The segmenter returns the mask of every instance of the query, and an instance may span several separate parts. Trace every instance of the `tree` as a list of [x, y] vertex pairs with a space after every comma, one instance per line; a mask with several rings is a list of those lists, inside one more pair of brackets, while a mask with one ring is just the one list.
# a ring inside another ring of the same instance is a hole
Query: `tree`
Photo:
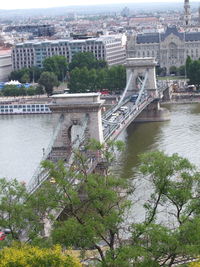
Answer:
[[22, 83], [27, 82], [33, 81], [36, 82], [39, 80], [40, 76], [44, 69], [33, 66], [29, 68], [23, 68], [19, 70], [12, 71], [9, 78], [11, 80], [17, 80]]
[[99, 69], [96, 73], [97, 74], [96, 81], [96, 87], [98, 91], [102, 91], [100, 90], [108, 88], [107, 87], [108, 71], [108, 69], [106, 68], [101, 68], [103, 69]]
[[22, 96], [26, 95], [26, 91], [25, 87], [21, 86], [22, 87], [18, 87], [15, 85], [6, 85], [2, 90], [2, 94], [5, 96]]
[[103, 60], [97, 60], [93, 54], [94, 53], [88, 52], [79, 52], [74, 55], [70, 64], [69, 65], [69, 69], [70, 73], [74, 68], [82, 68], [87, 67], [85, 68], [90, 69], [94, 68], [97, 69], [106, 67], [107, 65], [107, 63]]
[[[121, 150], [123, 146], [121, 142], [111, 142], [107, 145], [92, 140], [86, 148], [100, 155], [104, 158], [104, 175], [99, 173], [89, 174], [86, 171], [88, 163], [87, 157], [76, 151], [74, 166], [68, 172], [61, 161], [56, 166], [51, 162], [47, 162], [43, 163], [43, 167], [47, 168], [54, 183], [47, 182], [44, 187], [46, 190], [46, 198], [54, 200], [54, 207], [57, 206], [58, 210], [63, 209], [64, 211], [62, 215], [64, 219], [54, 224], [54, 229], [52, 233], [53, 242], [68, 246], [78, 247], [81, 249], [95, 248], [99, 253], [100, 258], [98, 261], [105, 263], [107, 253], [99, 244], [100, 241], [104, 241], [108, 249], [110, 257], [114, 259], [116, 256], [115, 246], [121, 242], [120, 235], [125, 210], [130, 207], [130, 202], [125, 198], [123, 192], [131, 189], [131, 184], [125, 179], [109, 175], [108, 169], [111, 163], [114, 159], [113, 154], [114, 149]], [[79, 172], [75, 172], [78, 168]], [[45, 194], [42, 195], [45, 199]]]
[[44, 94], [43, 86], [39, 85], [35, 88], [35, 92], [37, 96], [38, 95]]
[[[145, 215], [143, 220], [139, 223], [126, 219], [135, 203], [128, 200], [134, 189], [133, 181], [112, 175], [110, 168], [115, 161], [115, 152], [123, 150], [124, 144], [119, 141], [115, 142], [110, 141], [106, 144], [102, 144], [95, 140], [90, 140], [84, 147], [83, 152], [74, 151], [75, 156], [72, 165], [66, 169], [66, 163], [60, 161], [56, 164], [47, 160], [41, 165], [48, 170], [50, 179], [45, 182], [34, 194], [28, 197], [23, 184], [18, 187], [18, 183], [12, 186], [4, 179], [1, 187], [0, 224], [4, 227], [9, 227], [17, 233], [24, 232], [24, 225], [26, 225], [26, 232], [32, 244], [39, 244], [44, 247], [44, 241], [51, 246], [51, 240], [56, 244], [78, 248], [83, 252], [87, 249], [96, 249], [91, 257], [93, 261], [92, 266], [100, 266], [104, 267], [117, 266], [123, 267], [136, 266], [142, 267], [171, 266], [182, 256], [196, 257], [200, 252], [200, 174], [188, 160], [175, 154], [168, 156], [161, 152], [150, 152], [141, 156], [140, 171], [143, 177], [139, 176], [136, 182], [141, 181], [146, 183], [151, 190], [150, 194], [146, 196], [144, 203]], [[45, 218], [51, 220], [53, 226], [50, 238], [45, 240], [41, 231]], [[88, 174], [88, 170], [96, 160], [88, 154], [97, 157], [99, 171]], [[11, 234], [15, 238], [21, 235]], [[165, 217], [164, 223], [161, 214]], [[127, 236], [123, 236], [125, 232]]]
[[169, 70], [170, 74], [172, 74], [177, 75], [177, 71], [178, 71], [176, 66], [171, 66]]
[[0, 250], [0, 263], [1, 267], [16, 266], [20, 267], [27, 266], [38, 267], [36, 266], [61, 267], [81, 267], [81, 265], [77, 258], [71, 255], [73, 253], [70, 251], [62, 252], [61, 247], [57, 246], [56, 246], [52, 248], [41, 248], [28, 245], [25, 245], [21, 246], [16, 244], [11, 247]]
[[65, 57], [63, 56], [58, 55], [54, 55], [54, 56], [46, 58], [43, 63], [44, 70], [48, 72], [53, 72], [57, 77], [59, 81], [63, 81], [65, 79], [68, 67], [68, 65]]
[[[28, 241], [32, 241], [40, 235], [43, 231], [43, 224], [42, 220], [44, 215], [46, 211], [46, 207], [43, 209], [44, 206], [38, 206], [37, 198], [33, 199], [28, 193], [25, 184], [21, 183], [16, 180], [10, 180], [6, 181], [3, 177], [0, 181], [0, 196], [1, 200], [0, 207], [0, 224], [2, 228], [9, 228], [11, 231], [11, 235], [8, 236], [8, 244], [9, 240]], [[0, 243], [1, 247], [7, 245], [7, 242], [3, 243]]]
[[44, 72], [44, 70], [45, 69], [41, 68], [35, 66], [33, 66], [29, 68], [29, 74], [31, 83], [32, 82], [38, 82], [39, 79], [42, 72]]
[[[199, 173], [195, 173], [195, 168], [189, 161], [175, 154], [171, 156], [167, 156], [162, 152], [151, 152], [141, 157], [141, 171], [148, 179], [153, 190], [149, 200], [145, 203], [146, 215], [145, 221], [141, 224], [133, 225], [133, 239], [132, 244], [144, 249], [144, 261], [152, 260], [153, 266], [172, 266], [172, 265], [178, 257], [187, 255], [194, 256], [199, 254], [200, 250], [198, 245], [200, 241], [199, 234], [200, 229], [199, 208]], [[163, 224], [158, 222], [158, 215], [160, 215], [161, 207], [168, 207], [171, 220]]]
[[106, 88], [107, 88], [111, 91], [116, 91], [123, 90], [125, 88], [126, 84], [126, 71], [124, 66], [120, 65], [116, 66], [113, 66], [107, 70], [109, 71], [107, 73]]
[[[59, 222], [55, 222], [52, 234], [53, 242], [80, 248], [84, 250], [88, 248], [96, 248], [100, 256], [101, 266], [118, 266], [122, 267], [131, 266], [172, 266], [176, 259], [184, 255], [194, 256], [200, 254], [200, 249], [198, 245], [200, 242], [200, 224], [199, 213], [200, 195], [199, 174], [195, 172], [194, 166], [187, 160], [175, 154], [171, 156], [167, 156], [162, 152], [151, 152], [141, 156], [141, 173], [146, 177], [152, 192], [144, 206], [146, 210], [145, 220], [140, 223], [125, 223], [125, 215], [128, 211], [131, 203], [127, 199], [128, 194], [134, 191], [130, 181], [109, 174], [109, 167], [114, 160], [113, 153], [116, 144], [112, 143], [107, 145], [99, 143], [93, 140], [87, 148], [91, 151], [97, 150], [98, 154], [103, 158], [104, 166], [104, 175], [98, 173], [92, 174], [87, 174], [87, 170], [88, 160], [80, 152], [76, 152], [76, 159], [74, 162], [73, 170], [66, 171], [63, 163], [59, 162], [56, 166], [50, 162], [45, 162], [43, 166], [47, 168], [54, 183], [47, 182], [45, 185], [46, 195], [54, 203], [54, 207], [64, 210]], [[167, 206], [172, 220], [163, 224], [158, 222], [160, 211], [165, 206]], [[131, 236], [128, 243], [122, 238], [121, 233], [126, 230]], [[99, 245], [101, 241], [105, 242], [107, 249], [105, 250]], [[118, 149], [120, 150], [122, 144], [118, 142]], [[45, 199], [45, 190], [42, 195]], [[99, 261], [97, 255], [95, 260]]]
[[28, 72], [27, 72], [25, 73], [24, 73], [20, 80], [21, 80], [22, 83], [26, 83], [30, 82], [30, 77]]
[[193, 84], [197, 86], [198, 88], [200, 85], [200, 60], [195, 60], [193, 61], [189, 64], [187, 76], [189, 78], [190, 82], [190, 84]]
[[187, 66], [183, 65], [179, 67], [178, 70], [178, 74], [181, 76], [185, 76], [185, 73], [186, 67]]
[[11, 72], [10, 77], [9, 76], [10, 80], [17, 80], [21, 82], [23, 81], [21, 80], [24, 75], [27, 75], [28, 77], [29, 73], [29, 69], [27, 68], [24, 68], [20, 69], [21, 70]]
[[43, 72], [40, 77], [39, 81], [37, 82], [41, 85], [44, 86], [46, 92], [48, 96], [52, 94], [53, 90], [54, 85], [55, 86], [58, 86], [58, 81], [56, 75], [52, 72]]
[[187, 56], [186, 62], [185, 67], [186, 65], [186, 74], [189, 79], [188, 75], [189, 73], [189, 69], [192, 62], [192, 60], [190, 56]]
[[70, 75], [70, 79], [69, 84], [70, 92], [77, 93], [82, 93], [86, 92], [91, 89], [93, 82], [95, 83], [96, 82], [92, 80], [95, 76], [95, 69], [94, 72], [88, 70], [87, 67], [82, 67], [84, 68], [76, 68], [71, 71]]

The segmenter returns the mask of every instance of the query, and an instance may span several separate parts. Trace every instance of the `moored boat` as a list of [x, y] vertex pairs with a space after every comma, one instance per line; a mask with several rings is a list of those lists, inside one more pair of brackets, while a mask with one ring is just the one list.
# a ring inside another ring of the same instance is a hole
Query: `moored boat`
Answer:
[[0, 104], [0, 115], [18, 114], [46, 114], [51, 113], [51, 111], [48, 105], [48, 104], [28, 104], [17, 104], [13, 103], [15, 104]]

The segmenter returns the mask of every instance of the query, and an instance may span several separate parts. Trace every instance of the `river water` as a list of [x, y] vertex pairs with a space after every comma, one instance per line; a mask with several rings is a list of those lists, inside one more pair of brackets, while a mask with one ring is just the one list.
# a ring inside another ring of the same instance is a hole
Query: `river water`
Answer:
[[138, 156], [142, 153], [153, 150], [160, 150], [170, 155], [177, 152], [180, 156], [188, 158], [191, 162], [200, 167], [200, 155], [199, 151], [200, 143], [200, 103], [193, 103], [191, 104], [168, 104], [163, 106], [169, 110], [170, 110], [170, 114], [171, 120], [163, 122], [141, 123], [136, 124], [132, 123], [127, 130], [126, 138], [120, 138], [125, 141], [126, 145], [126, 149], [122, 156], [120, 160], [122, 173], [125, 177], [132, 177], [139, 163], [139, 158]]
[[[126, 131], [120, 137], [126, 144], [126, 150], [120, 158], [120, 170], [122, 176], [129, 177], [133, 177], [135, 170], [139, 164], [138, 155], [149, 150], [162, 150], [168, 154], [177, 153], [187, 158], [196, 165], [200, 165], [200, 155], [199, 151], [200, 143], [200, 104], [195, 103], [193, 104], [176, 104], [164, 105], [171, 111], [171, 120], [166, 122], [144, 123], [132, 123]], [[12, 178], [16, 178], [21, 181], [29, 181], [38, 165], [43, 155], [43, 148], [47, 148], [53, 134], [56, 123], [56, 118], [52, 115], [26, 115], [0, 116], [0, 177]]]

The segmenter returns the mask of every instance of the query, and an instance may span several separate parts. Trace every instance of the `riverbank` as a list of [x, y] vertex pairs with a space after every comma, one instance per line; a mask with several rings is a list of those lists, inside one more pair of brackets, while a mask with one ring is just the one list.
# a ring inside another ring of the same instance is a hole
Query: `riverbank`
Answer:
[[200, 103], [200, 94], [198, 93], [173, 93], [171, 96], [171, 100], [167, 101], [163, 101], [160, 103], [165, 104], [185, 104], [196, 103]]

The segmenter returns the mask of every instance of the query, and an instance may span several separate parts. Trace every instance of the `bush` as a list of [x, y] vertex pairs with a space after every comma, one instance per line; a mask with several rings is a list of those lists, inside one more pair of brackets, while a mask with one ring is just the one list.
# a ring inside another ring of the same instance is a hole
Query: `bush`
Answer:
[[200, 262], [194, 262], [190, 264], [189, 267], [200, 267]]
[[21, 245], [15, 245], [12, 247], [8, 247], [1, 250], [0, 251], [0, 266], [3, 267], [25, 267], [23, 266], [32, 267], [39, 267], [37, 266], [44, 267], [81, 267], [81, 265], [78, 260], [75, 257], [61, 251], [61, 247], [57, 245], [51, 249], [35, 247], [28, 245], [19, 246]]

